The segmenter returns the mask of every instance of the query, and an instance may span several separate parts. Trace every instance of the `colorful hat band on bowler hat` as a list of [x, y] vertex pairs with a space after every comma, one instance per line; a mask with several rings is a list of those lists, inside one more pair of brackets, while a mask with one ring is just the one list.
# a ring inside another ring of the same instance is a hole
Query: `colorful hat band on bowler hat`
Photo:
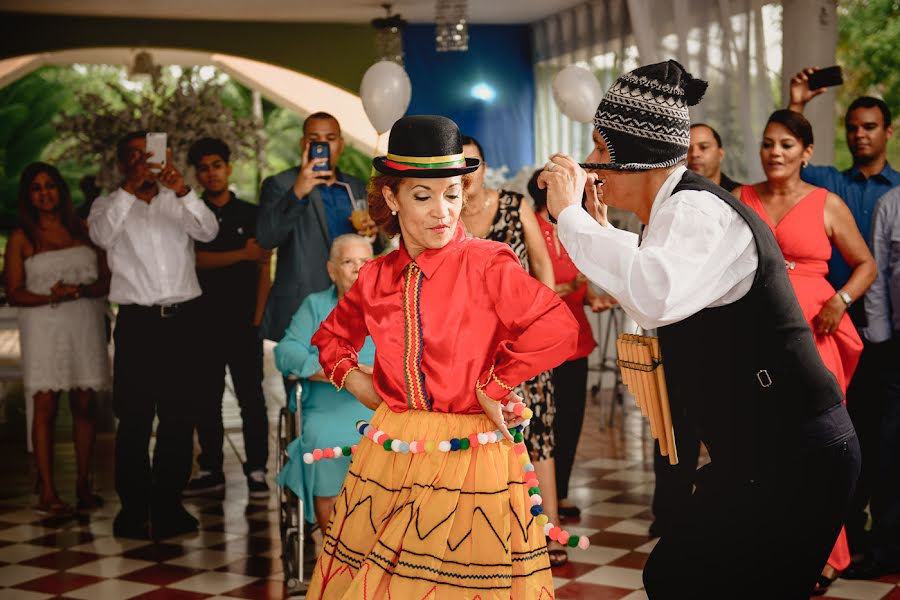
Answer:
[[420, 157], [404, 156], [388, 153], [384, 162], [385, 165], [391, 168], [402, 171], [411, 170], [419, 170], [442, 169], [466, 167], [466, 162], [464, 154], [460, 153], [452, 155], [425, 157]]

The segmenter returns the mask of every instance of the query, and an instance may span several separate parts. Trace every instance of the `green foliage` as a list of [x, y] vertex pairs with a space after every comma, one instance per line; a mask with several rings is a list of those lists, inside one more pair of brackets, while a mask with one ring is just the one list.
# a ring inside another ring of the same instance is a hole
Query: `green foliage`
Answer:
[[[99, 176], [99, 182], [108, 192], [118, 185], [114, 154], [115, 142], [127, 132], [141, 128], [167, 132], [178, 163], [190, 181], [194, 173], [186, 166], [185, 153], [191, 142], [205, 134], [224, 138], [233, 149], [231, 187], [245, 200], [256, 202], [261, 179], [297, 164], [301, 155], [299, 145], [304, 117], [262, 98], [262, 128], [253, 118], [253, 91], [210, 67], [198, 70], [164, 69], [162, 77], [155, 85], [130, 82], [123, 67], [111, 65], [75, 65], [43, 68], [0, 90], [0, 231], [8, 231], [17, 221], [16, 197], [19, 173], [26, 164], [41, 159], [58, 166], [69, 184], [76, 206], [83, 200], [78, 183], [83, 175]], [[366, 181], [370, 175], [371, 157], [347, 145], [338, 165], [342, 170]]]
[[[883, 98], [890, 108], [895, 120], [900, 116], [900, 26], [900, 0], [838, 0], [838, 33], [837, 60], [843, 66], [844, 85], [839, 88], [835, 136], [835, 165], [840, 168], [848, 168], [852, 163], [852, 158], [847, 148], [843, 122], [845, 110], [856, 97], [867, 95]], [[895, 167], [900, 164], [900, 140], [895, 140], [888, 144], [888, 159]]]
[[8, 230], [17, 224], [17, 199], [19, 175], [25, 166], [40, 159], [45, 149], [58, 135], [50, 120], [63, 108], [69, 96], [64, 87], [46, 79], [43, 72], [37, 71], [0, 90], [0, 228]]

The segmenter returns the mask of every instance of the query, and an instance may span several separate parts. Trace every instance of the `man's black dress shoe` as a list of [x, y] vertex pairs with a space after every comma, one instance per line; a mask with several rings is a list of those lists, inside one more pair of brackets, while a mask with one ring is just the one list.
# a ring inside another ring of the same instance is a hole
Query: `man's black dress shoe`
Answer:
[[149, 520], [129, 515], [123, 511], [119, 511], [113, 522], [113, 536], [120, 537], [146, 540], [150, 539], [149, 528]]
[[199, 523], [197, 519], [181, 506], [179, 505], [164, 511], [157, 512], [153, 515], [152, 524], [152, 535], [155, 540], [160, 540], [190, 533], [197, 531]]
[[887, 562], [868, 556], [861, 561], [852, 564], [841, 573], [840, 577], [845, 579], [858, 580], [866, 580], [877, 579], [885, 575], [900, 573], [900, 561]]

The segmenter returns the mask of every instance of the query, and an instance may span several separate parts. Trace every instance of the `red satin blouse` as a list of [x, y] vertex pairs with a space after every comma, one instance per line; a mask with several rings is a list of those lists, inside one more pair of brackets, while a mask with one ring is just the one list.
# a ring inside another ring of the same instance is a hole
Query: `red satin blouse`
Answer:
[[504, 244], [466, 237], [461, 227], [457, 227], [451, 242], [442, 249], [423, 251], [413, 262], [402, 243], [400, 249], [364, 265], [357, 280], [311, 340], [319, 348], [320, 362], [332, 381], [340, 390], [348, 373], [357, 367], [357, 354], [368, 334], [377, 346], [373, 374], [375, 390], [394, 412], [415, 409], [449, 413], [482, 413], [476, 394], [477, 385], [491, 398], [502, 399], [518, 384], [567, 360], [575, 350], [579, 329], [570, 311], [554, 292], [530, 276], [521, 266], [514, 253]]

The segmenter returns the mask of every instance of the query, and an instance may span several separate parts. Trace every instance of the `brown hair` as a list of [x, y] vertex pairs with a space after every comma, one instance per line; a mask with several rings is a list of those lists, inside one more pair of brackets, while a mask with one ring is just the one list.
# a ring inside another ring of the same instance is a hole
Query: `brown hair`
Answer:
[[791, 134], [801, 142], [804, 148], [808, 147], [814, 143], [813, 130], [811, 125], [803, 114], [789, 109], [781, 109], [773, 112], [768, 119], [766, 126], [773, 123], [780, 124], [786, 128]]
[[20, 224], [29, 242], [37, 249], [40, 244], [37, 233], [39, 216], [39, 211], [34, 206], [31, 201], [30, 189], [36, 177], [41, 173], [46, 173], [54, 182], [58, 191], [59, 201], [56, 210], [64, 227], [73, 238], [83, 242], [90, 243], [86, 229], [74, 210], [68, 185], [57, 168], [46, 163], [36, 162], [28, 165], [23, 171], [19, 182], [18, 201]]
[[399, 221], [396, 215], [391, 215], [391, 210], [386, 201], [382, 192], [383, 186], [388, 186], [396, 196], [401, 181], [400, 177], [380, 174], [372, 177], [368, 187], [368, 199], [369, 215], [385, 235], [392, 237], [400, 233]]
[[[400, 233], [399, 218], [391, 214], [391, 210], [386, 201], [382, 192], [384, 186], [388, 186], [396, 197], [402, 178], [391, 175], [378, 174], [371, 178], [368, 188], [368, 199], [369, 215], [385, 235], [392, 237]], [[468, 191], [472, 180], [469, 174], [462, 176], [462, 185], [463, 207], [467, 201]]]

